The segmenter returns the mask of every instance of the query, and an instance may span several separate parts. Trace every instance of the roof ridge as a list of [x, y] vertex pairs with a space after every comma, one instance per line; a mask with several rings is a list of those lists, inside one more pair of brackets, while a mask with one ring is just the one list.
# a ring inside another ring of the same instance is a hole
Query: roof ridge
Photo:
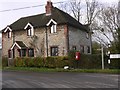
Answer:
[[40, 15], [44, 15], [46, 13], [43, 13], [39, 14], [33, 15], [21, 17], [20, 19], [28, 18], [33, 17], [39, 16]]
[[46, 26], [46, 24], [51, 18], [56, 20], [58, 24], [68, 24], [68, 25], [76, 27], [76, 28], [80, 28], [81, 30], [84, 29], [85, 29], [83, 24], [79, 22], [73, 17], [69, 14], [63, 11], [56, 7], [53, 7], [52, 12], [54, 14], [49, 15], [51, 16], [46, 16], [46, 14], [44, 13], [33, 15], [22, 17], [17, 20], [18, 21], [13, 22], [10, 26], [11, 26], [13, 31], [22, 30], [24, 30], [25, 25], [29, 22], [30, 23], [32, 23], [35, 28], [42, 27]]

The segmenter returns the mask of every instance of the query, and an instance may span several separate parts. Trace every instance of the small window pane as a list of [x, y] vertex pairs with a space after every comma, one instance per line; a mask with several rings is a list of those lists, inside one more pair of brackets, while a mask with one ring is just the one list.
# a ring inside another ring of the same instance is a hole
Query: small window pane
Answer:
[[84, 53], [84, 46], [81, 45], [80, 48], [80, 52], [83, 53]]
[[87, 53], [90, 53], [90, 48], [91, 47], [87, 46]]
[[12, 56], [12, 54], [11, 50], [8, 50], [8, 58], [11, 58]]
[[73, 45], [72, 50], [76, 50], [76, 46], [74, 46]]
[[51, 56], [58, 56], [58, 47], [51, 47]]
[[86, 37], [88, 40], [89, 36], [89, 33], [86, 33]]
[[28, 49], [28, 56], [30, 57], [34, 57], [34, 49]]
[[8, 38], [12, 37], [11, 36], [11, 32], [9, 30], [8, 32]]
[[26, 49], [21, 49], [20, 52], [20, 57], [25, 57], [26, 55]]

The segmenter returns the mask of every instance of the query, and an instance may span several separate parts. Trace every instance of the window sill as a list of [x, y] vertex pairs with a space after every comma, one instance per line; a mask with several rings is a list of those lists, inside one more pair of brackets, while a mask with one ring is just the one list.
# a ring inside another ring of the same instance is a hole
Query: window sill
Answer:
[[51, 33], [49, 34], [57, 35], [59, 33]]

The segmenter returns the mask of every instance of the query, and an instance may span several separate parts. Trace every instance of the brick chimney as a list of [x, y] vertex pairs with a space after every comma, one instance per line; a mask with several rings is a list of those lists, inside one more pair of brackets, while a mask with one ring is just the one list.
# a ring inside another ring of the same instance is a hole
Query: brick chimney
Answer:
[[46, 11], [46, 16], [52, 15], [51, 14], [53, 5], [52, 4], [51, 0], [48, 0], [47, 3], [46, 7], [45, 5]]

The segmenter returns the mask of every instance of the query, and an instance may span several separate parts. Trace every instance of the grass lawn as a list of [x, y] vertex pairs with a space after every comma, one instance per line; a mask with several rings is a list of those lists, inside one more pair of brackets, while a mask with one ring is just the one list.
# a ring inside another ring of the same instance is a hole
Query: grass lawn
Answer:
[[116, 74], [120, 74], [120, 69], [103, 69], [105, 70], [99, 69], [70, 69], [66, 70], [62, 68], [42, 68], [28, 67], [4, 67], [3, 70], [7, 70], [11, 71], [9, 70], [16, 71], [26, 71], [39, 72], [74, 72], [87, 73], [103, 73]]

